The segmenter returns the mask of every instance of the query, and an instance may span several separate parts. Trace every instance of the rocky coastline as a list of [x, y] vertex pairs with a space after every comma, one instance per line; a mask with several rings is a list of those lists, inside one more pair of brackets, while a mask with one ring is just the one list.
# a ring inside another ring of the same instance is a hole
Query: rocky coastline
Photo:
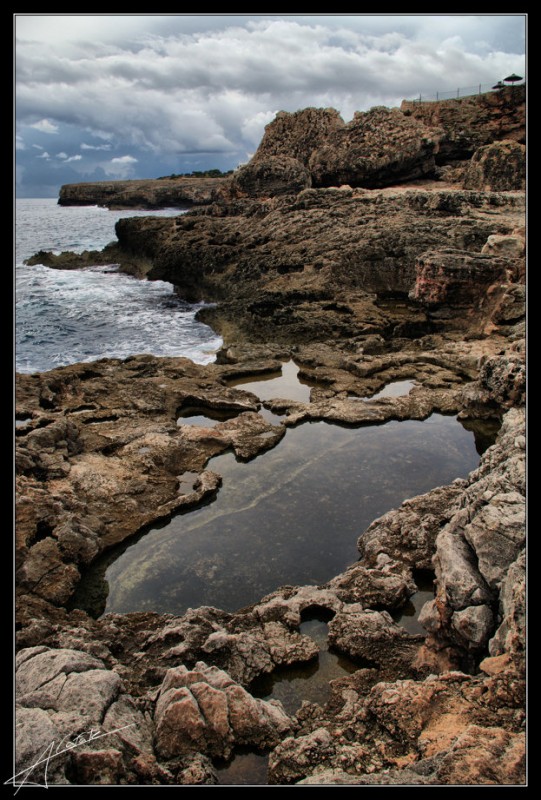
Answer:
[[[184, 299], [213, 301], [201, 314], [225, 339], [215, 363], [199, 367], [186, 359], [136, 356], [123, 361], [106, 359], [16, 378], [17, 771], [30, 768], [51, 742], [81, 736], [78, 745], [49, 765], [49, 783], [137, 785], [216, 785], [219, 765], [243, 749], [268, 754], [269, 785], [524, 785], [526, 780], [525, 549], [525, 282], [524, 89], [517, 86], [474, 99], [370, 110], [346, 124], [332, 108], [277, 115], [251, 162], [222, 184], [207, 203], [179, 217], [124, 219], [117, 224], [118, 242], [98, 254], [37, 254], [35, 262], [62, 269], [109, 262], [136, 276], [171, 281]], [[318, 420], [353, 426], [427, 417], [435, 412], [499, 426], [498, 436], [469, 476], [410, 499], [359, 531], [359, 560], [323, 585], [281, 586], [251, 606], [232, 612], [206, 606], [178, 615], [142, 612], [91, 617], [73, 603], [82, 574], [103, 554], [151, 524], [197, 506], [220, 491], [221, 476], [208, 465], [211, 457], [229, 450], [245, 462], [278, 445], [287, 428]], [[314, 612], [327, 615], [329, 647], [360, 665], [356, 671], [332, 682], [326, 704], [306, 702], [292, 715], [277, 701], [257, 698], [253, 682], [286, 666], [314, 662], [319, 645], [299, 627]], [[235, 378], [270, 374], [291, 358], [311, 385], [310, 403], [278, 398], [266, 401], [231, 384]], [[425, 634], [409, 634], [391, 616], [416, 592], [419, 569], [434, 573], [434, 595], [419, 614]], [[186, 408], [224, 416], [213, 428], [176, 424]], [[370, 398], [389, 382], [415, 378], [415, 387], [404, 397]], [[98, 729], [103, 736], [88, 742], [83, 734]], [[270, 422], [264, 409], [284, 416]]]
[[226, 177], [184, 176], [166, 178], [131, 180], [121, 180], [92, 182], [62, 185], [57, 203], [63, 206], [97, 205], [112, 209], [125, 208], [143, 209], [174, 208], [186, 208], [209, 203], [225, 181]]

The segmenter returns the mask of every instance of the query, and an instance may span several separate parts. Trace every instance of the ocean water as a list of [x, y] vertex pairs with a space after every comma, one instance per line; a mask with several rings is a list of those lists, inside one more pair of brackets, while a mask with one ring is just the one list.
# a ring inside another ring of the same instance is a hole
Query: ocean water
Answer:
[[20, 199], [16, 201], [15, 362], [17, 371], [28, 373], [48, 370], [71, 363], [91, 361], [105, 357], [123, 358], [140, 353], [148, 353], [160, 356], [185, 356], [200, 364], [212, 362], [222, 340], [207, 326], [194, 320], [200, 306], [186, 303], [176, 296], [172, 285], [166, 282], [141, 280], [119, 273], [114, 265], [87, 268], [79, 271], [59, 271], [40, 265], [29, 267], [23, 261], [40, 250], [81, 252], [85, 250], [100, 249], [115, 239], [115, 222], [122, 217], [155, 215], [172, 216], [183, 212], [175, 208], [156, 211], [112, 211], [94, 206], [80, 207], [60, 207], [54, 199]]

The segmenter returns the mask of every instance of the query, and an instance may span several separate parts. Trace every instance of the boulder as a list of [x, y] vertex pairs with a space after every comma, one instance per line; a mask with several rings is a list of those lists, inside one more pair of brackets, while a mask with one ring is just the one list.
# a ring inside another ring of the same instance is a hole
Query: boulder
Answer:
[[278, 701], [267, 702], [254, 698], [223, 671], [215, 667], [209, 667], [203, 662], [198, 662], [192, 671], [183, 666], [168, 670], [159, 692], [154, 715], [156, 726], [156, 750], [162, 757], [169, 758], [192, 752], [203, 753], [213, 757], [229, 758], [235, 746], [247, 745], [258, 748], [275, 746], [290, 729], [291, 722]]
[[524, 145], [512, 140], [506, 140], [488, 144], [476, 150], [466, 170], [463, 182], [464, 189], [487, 191], [521, 191], [525, 190], [526, 174], [526, 149]]

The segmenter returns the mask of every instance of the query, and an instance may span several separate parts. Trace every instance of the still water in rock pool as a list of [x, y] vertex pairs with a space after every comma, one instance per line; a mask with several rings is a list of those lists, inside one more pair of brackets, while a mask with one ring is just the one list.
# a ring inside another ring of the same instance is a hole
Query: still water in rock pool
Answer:
[[382, 425], [351, 429], [321, 422], [307, 423], [288, 430], [279, 445], [248, 463], [238, 462], [230, 452], [212, 459], [207, 467], [223, 476], [223, 484], [214, 500], [190, 512], [178, 514], [165, 524], [155, 526], [95, 564], [80, 585], [75, 605], [97, 615], [107, 612], [151, 611], [180, 614], [190, 607], [209, 605], [232, 611], [254, 602], [282, 585], [321, 584], [358, 559], [357, 538], [372, 521], [406, 499], [465, 476], [479, 464], [473, 433], [466, 430], [456, 418], [435, 414], [424, 421], [392, 421]]

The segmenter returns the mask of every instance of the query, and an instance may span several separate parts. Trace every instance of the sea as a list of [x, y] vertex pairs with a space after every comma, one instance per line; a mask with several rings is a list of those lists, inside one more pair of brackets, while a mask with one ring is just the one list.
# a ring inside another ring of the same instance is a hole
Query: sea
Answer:
[[223, 340], [210, 328], [194, 318], [203, 304], [189, 304], [176, 295], [172, 283], [143, 280], [120, 273], [115, 265], [91, 267], [74, 271], [55, 270], [42, 265], [28, 266], [23, 262], [40, 250], [58, 253], [65, 250], [77, 252], [99, 249], [115, 239], [115, 222], [122, 217], [145, 216], [174, 216], [186, 212], [178, 209], [161, 209], [156, 211], [122, 210], [113, 211], [95, 206], [60, 207], [54, 198], [16, 199], [15, 221], [15, 369], [23, 373], [41, 372], [76, 362], [88, 362], [103, 358], [123, 358], [142, 353], [160, 356], [184, 356], [200, 364], [213, 362]]

